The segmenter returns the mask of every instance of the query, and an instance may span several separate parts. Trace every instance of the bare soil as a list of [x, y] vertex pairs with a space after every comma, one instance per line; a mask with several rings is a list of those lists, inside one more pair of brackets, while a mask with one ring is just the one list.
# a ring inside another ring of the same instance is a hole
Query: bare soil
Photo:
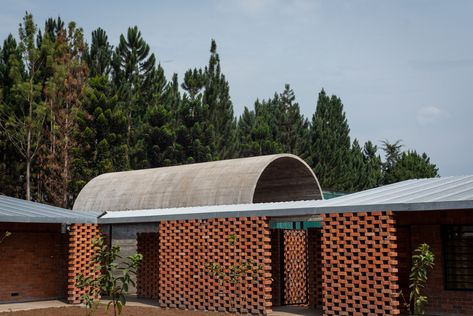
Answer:
[[[224, 313], [209, 312], [201, 311], [191, 311], [176, 309], [163, 309], [155, 307], [129, 306], [125, 306], [120, 316], [223, 316]], [[39, 309], [23, 311], [5, 312], [0, 313], [0, 316], [14, 315], [15, 316], [85, 316], [87, 312], [86, 308], [74, 306], [69, 307], [62, 307]], [[106, 311], [106, 307], [102, 306], [92, 315], [95, 316], [113, 316], [113, 310]]]

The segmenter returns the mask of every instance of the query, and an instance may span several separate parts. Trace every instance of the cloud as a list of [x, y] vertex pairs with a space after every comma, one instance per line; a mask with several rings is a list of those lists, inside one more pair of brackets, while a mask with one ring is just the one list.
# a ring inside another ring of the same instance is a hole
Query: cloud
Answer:
[[442, 119], [450, 118], [450, 114], [446, 111], [437, 107], [433, 106], [427, 106], [419, 109], [416, 116], [416, 119], [419, 124], [419, 125], [424, 126], [435, 124], [437, 122]]

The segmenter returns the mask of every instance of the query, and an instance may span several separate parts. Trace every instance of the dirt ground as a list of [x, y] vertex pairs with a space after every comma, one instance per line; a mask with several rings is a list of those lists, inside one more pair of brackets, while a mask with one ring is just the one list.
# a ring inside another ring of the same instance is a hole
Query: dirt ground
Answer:
[[[221, 316], [225, 314], [221, 313], [197, 311], [188, 311], [176, 309], [163, 309], [151, 307], [131, 306], [125, 306], [120, 316]], [[0, 316], [14, 315], [15, 316], [85, 316], [87, 311], [85, 308], [79, 307], [57, 307], [55, 308], [37, 309], [33, 310], [9, 312], [4, 312], [0, 313]], [[92, 316], [113, 316], [113, 310], [106, 311], [106, 308], [101, 306]]]

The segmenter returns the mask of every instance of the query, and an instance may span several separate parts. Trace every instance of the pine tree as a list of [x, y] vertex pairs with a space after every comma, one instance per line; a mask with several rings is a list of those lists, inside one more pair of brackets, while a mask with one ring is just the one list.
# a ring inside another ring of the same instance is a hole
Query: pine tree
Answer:
[[392, 175], [395, 166], [401, 157], [402, 153], [402, 148], [403, 146], [400, 139], [395, 142], [391, 143], [387, 140], [382, 141], [383, 146], [382, 148], [385, 154], [385, 161], [383, 164], [383, 170], [384, 178], [383, 183], [385, 184], [394, 183], [394, 178]]
[[[23, 65], [21, 61], [21, 55], [15, 39], [10, 33], [0, 48], [0, 108], [2, 111], [0, 118], [2, 120], [8, 120], [8, 116], [14, 115], [19, 117], [23, 116], [22, 112], [15, 95], [12, 90], [19, 76], [20, 78], [24, 75]], [[21, 175], [25, 167], [22, 162], [23, 158], [8, 137], [8, 135], [3, 128], [0, 128], [0, 193], [11, 196], [23, 197], [23, 190], [22, 186]]]
[[415, 151], [410, 151], [403, 152], [386, 179], [387, 183], [393, 183], [410, 179], [428, 178], [437, 177], [438, 175], [438, 169], [435, 164], [432, 164], [429, 157], [424, 153], [420, 155]]
[[229, 85], [221, 71], [220, 59], [217, 50], [216, 41], [212, 39], [211, 43], [209, 63], [204, 72], [205, 76], [205, 87], [203, 95], [203, 103], [208, 106], [210, 122], [213, 128], [215, 134], [213, 138], [215, 142], [214, 147], [216, 151], [215, 156], [216, 160], [233, 158], [236, 154], [237, 149], [236, 136], [236, 122], [233, 111], [233, 105], [230, 98], [229, 91]]
[[44, 152], [43, 164], [48, 164], [56, 167], [56, 172], [49, 175], [44, 181], [47, 185], [48, 201], [63, 207], [72, 207], [73, 197], [69, 186], [74, 176], [72, 170], [73, 152], [76, 145], [73, 136], [77, 129], [76, 113], [81, 111], [81, 100], [83, 96], [83, 90], [88, 72], [84, 57], [85, 45], [82, 28], [77, 28], [75, 22], [70, 22], [66, 30], [59, 31], [54, 43], [53, 74], [47, 81], [47, 103], [51, 106], [50, 110], [51, 116], [50, 144], [49, 151]]
[[98, 175], [107, 172], [127, 170], [129, 166], [128, 159], [128, 151], [126, 134], [127, 126], [126, 116], [121, 110], [118, 105], [118, 97], [113, 91], [108, 81], [108, 78], [104, 76], [98, 76], [88, 80], [88, 86], [85, 90], [84, 100], [82, 109], [77, 116], [77, 123], [78, 127], [74, 137], [77, 145], [74, 151], [74, 156], [73, 165], [75, 178], [71, 181], [71, 189], [74, 195], [78, 194], [82, 188], [89, 180]]
[[98, 28], [92, 32], [91, 45], [90, 50], [86, 56], [87, 61], [89, 70], [89, 77], [102, 76], [108, 76], [111, 70], [112, 47], [109, 43], [107, 34], [102, 28]]
[[302, 158], [307, 158], [309, 150], [308, 147], [309, 144], [308, 139], [308, 129], [309, 123], [300, 112], [299, 105], [295, 100], [295, 95], [289, 84], [286, 84], [284, 90], [276, 100], [277, 104], [276, 117], [278, 129], [277, 130], [277, 141], [283, 149], [284, 152], [291, 153], [299, 156]]
[[24, 74], [22, 73], [23, 67], [18, 63], [13, 65], [9, 75], [13, 82], [12, 89], [12, 93], [17, 101], [18, 99], [19, 113], [12, 109], [12, 104], [4, 104], [1, 109], [2, 117], [0, 121], [0, 126], [7, 137], [17, 152], [25, 162], [25, 180], [26, 184], [25, 191], [27, 200], [32, 200], [32, 177], [31, 173], [32, 165], [37, 156], [38, 151], [44, 140], [42, 132], [46, 117], [46, 113], [44, 103], [41, 99], [41, 86], [38, 82], [37, 78], [40, 65], [40, 50], [36, 45], [35, 38], [37, 34], [37, 25], [34, 23], [32, 14], [26, 13], [22, 23], [19, 28], [20, 42], [18, 48], [22, 58], [21, 63], [23, 63], [25, 68]]
[[153, 104], [153, 98], [155, 94], [161, 95], [162, 91], [156, 89], [163, 89], [165, 85], [164, 73], [161, 67], [155, 68], [156, 59], [154, 54], [150, 54], [150, 50], [149, 46], [142, 37], [140, 32], [136, 26], [128, 28], [126, 37], [122, 34], [118, 45], [113, 56], [113, 78], [119, 99], [123, 109], [127, 116], [128, 127], [127, 132], [127, 142], [129, 150], [129, 158], [131, 167], [136, 168], [148, 162], [143, 162], [145, 149], [142, 136], [143, 129], [140, 127], [148, 110], [147, 108]]
[[381, 158], [377, 152], [377, 146], [373, 145], [372, 141], [367, 141], [364, 146], [363, 152], [365, 165], [365, 175], [363, 185], [358, 187], [358, 190], [362, 190], [376, 187], [380, 186], [383, 182], [383, 167]]
[[319, 94], [315, 113], [313, 116], [310, 132], [311, 146], [311, 155], [309, 159], [320, 182], [322, 187], [328, 190], [343, 191], [351, 188], [351, 184], [347, 182], [349, 178], [348, 159], [350, 152], [350, 139], [349, 134], [350, 130], [348, 124], [341, 100], [334, 95], [328, 97], [323, 89]]

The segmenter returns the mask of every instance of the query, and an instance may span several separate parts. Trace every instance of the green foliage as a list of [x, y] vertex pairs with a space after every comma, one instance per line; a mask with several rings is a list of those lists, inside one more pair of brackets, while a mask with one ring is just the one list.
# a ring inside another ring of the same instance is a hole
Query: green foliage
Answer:
[[76, 276], [76, 287], [80, 289], [85, 289], [86, 293], [82, 297], [88, 309], [88, 315], [91, 315], [96, 309], [99, 303], [100, 296], [103, 295], [110, 298], [110, 302], [107, 305], [107, 311], [112, 305], [115, 316], [121, 314], [123, 308], [126, 304], [126, 295], [128, 292], [130, 283], [134, 286], [136, 285], [131, 276], [136, 275], [137, 269], [143, 258], [141, 254], [137, 254], [127, 257], [127, 260], [118, 263], [122, 258], [120, 255], [120, 247], [116, 245], [108, 247], [103, 237], [99, 237], [93, 240], [93, 244], [95, 251], [90, 263], [88, 275], [80, 274]]
[[407, 301], [401, 291], [400, 295], [404, 300], [404, 305], [410, 315], [424, 315], [424, 308], [428, 301], [428, 297], [423, 294], [423, 288], [424, 288], [428, 278], [428, 271], [433, 268], [435, 257], [429, 245], [425, 243], [423, 243], [414, 250], [412, 257], [412, 265], [409, 277], [409, 295]]
[[235, 117], [230, 92], [230, 85], [225, 76], [215, 40], [211, 40], [209, 62], [201, 67], [193, 67], [186, 71], [180, 82], [176, 74], [168, 81], [161, 66], [137, 26], [129, 27], [114, 46], [104, 29], [98, 28], [92, 32], [90, 46], [85, 42], [82, 29], [73, 22], [66, 23], [60, 17], [47, 19], [42, 30], [34, 23], [32, 15], [27, 13], [22, 21], [17, 37], [8, 34], [0, 49], [0, 193], [70, 208], [79, 191], [92, 178], [102, 173], [288, 152], [300, 156], [313, 168], [323, 188], [339, 191], [357, 191], [411, 178], [438, 176], [438, 169], [425, 154], [420, 155], [413, 151], [403, 152], [399, 141], [392, 144], [385, 141], [382, 148], [386, 153], [386, 159], [383, 163], [376, 146], [368, 140], [364, 145], [350, 138], [350, 130], [341, 99], [322, 90], [319, 94], [314, 114], [310, 122], [301, 114], [295, 93], [289, 84], [269, 98], [255, 101], [254, 108], [245, 108], [240, 117]]
[[0, 237], [0, 244], [7, 238], [12, 235], [12, 233], [8, 231], [5, 231], [3, 235], [3, 236]]
[[425, 178], [438, 177], [438, 169], [435, 164], [432, 164], [429, 157], [424, 152], [421, 156], [415, 151], [408, 150], [407, 152], [402, 152], [401, 149], [403, 146], [400, 140], [393, 143], [383, 140], [383, 149], [386, 156], [386, 160], [384, 164], [384, 183], [388, 184], [410, 179]]
[[315, 113], [312, 119], [312, 123], [310, 132], [311, 142], [311, 154], [310, 161], [319, 180], [322, 187], [327, 190], [340, 191], [346, 191], [350, 190], [350, 184], [348, 180], [350, 176], [349, 160], [351, 143], [349, 134], [350, 130], [348, 124], [341, 99], [333, 95], [330, 98], [323, 89], [319, 94]]

